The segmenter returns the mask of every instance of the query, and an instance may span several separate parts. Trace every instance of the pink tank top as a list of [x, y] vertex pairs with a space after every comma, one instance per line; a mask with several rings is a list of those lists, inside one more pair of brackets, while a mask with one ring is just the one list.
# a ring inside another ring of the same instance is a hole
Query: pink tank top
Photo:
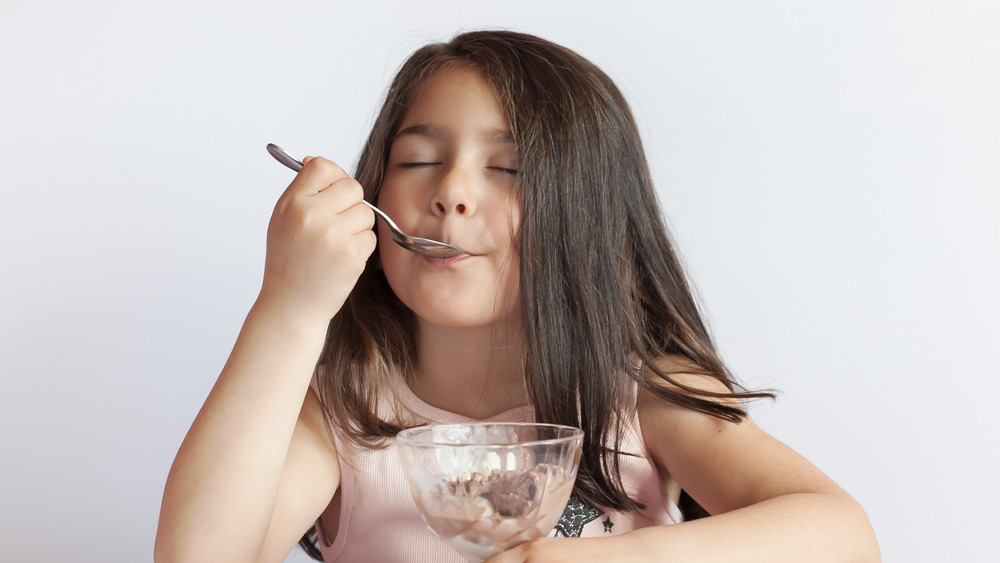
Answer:
[[[341, 437], [334, 427], [334, 434], [341, 474], [339, 527], [335, 537], [328, 538], [317, 521], [320, 548], [326, 563], [364, 561], [369, 562], [433, 561], [444, 563], [462, 563], [466, 560], [429, 530], [423, 521], [409, 492], [394, 443], [383, 449], [363, 448]], [[637, 415], [633, 414], [627, 422], [622, 451], [640, 455], [621, 455], [621, 477], [628, 496], [647, 506], [643, 514], [600, 512], [572, 500], [560, 522], [550, 535], [593, 537], [617, 535], [642, 527], [682, 522], [682, 516], [675, 502], [663, 488], [661, 479], [645, 447]], [[534, 409], [530, 405], [512, 409], [480, 422], [431, 406], [417, 397], [400, 377], [396, 385], [396, 393], [403, 407], [419, 420], [432, 423], [493, 422], [521, 422], [534, 420]]]

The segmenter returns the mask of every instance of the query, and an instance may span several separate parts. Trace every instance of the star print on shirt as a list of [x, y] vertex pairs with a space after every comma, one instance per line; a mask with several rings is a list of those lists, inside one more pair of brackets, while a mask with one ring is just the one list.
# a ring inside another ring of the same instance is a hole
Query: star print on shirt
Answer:
[[614, 523], [610, 521], [610, 516], [607, 516], [605, 520], [602, 522], [604, 527], [604, 532], [607, 533], [612, 533], [612, 529], [614, 525]]
[[[563, 513], [555, 527], [557, 535], [561, 534], [565, 537], [580, 537], [584, 525], [598, 518], [603, 513], [585, 504], [577, 496], [571, 496]], [[604, 528], [607, 530], [607, 523]]]

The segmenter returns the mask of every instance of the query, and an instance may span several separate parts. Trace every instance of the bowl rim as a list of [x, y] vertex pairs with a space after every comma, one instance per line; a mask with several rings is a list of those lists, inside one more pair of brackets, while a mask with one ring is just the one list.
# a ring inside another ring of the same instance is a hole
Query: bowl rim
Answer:
[[[402, 442], [411, 447], [430, 447], [447, 446], [453, 448], [474, 448], [478, 447], [515, 448], [529, 446], [570, 442], [577, 440], [582, 441], [584, 433], [581, 429], [573, 426], [549, 423], [521, 422], [469, 422], [467, 423], [450, 423], [438, 424], [434, 423], [417, 426], [400, 431], [396, 436], [397, 442]], [[543, 427], [570, 431], [564, 436], [513, 443], [483, 442], [463, 444], [451, 442], [437, 441], [419, 441], [413, 438], [413, 435], [426, 433], [435, 429], [454, 427], [481, 427], [484, 426], [529, 427]]]

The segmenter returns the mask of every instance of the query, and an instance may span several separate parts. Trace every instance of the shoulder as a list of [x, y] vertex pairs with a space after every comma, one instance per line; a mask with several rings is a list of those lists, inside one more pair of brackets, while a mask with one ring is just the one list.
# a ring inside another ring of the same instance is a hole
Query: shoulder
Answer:
[[[743, 410], [739, 399], [731, 396], [731, 389], [722, 380], [707, 373], [702, 368], [691, 361], [677, 356], [664, 356], [657, 359], [650, 365], [645, 366], [643, 372], [644, 384], [640, 386], [639, 400], [638, 405], [640, 414], [678, 409], [682, 412], [692, 410], [677, 403], [691, 401], [706, 401], [712, 404]], [[662, 394], [672, 396], [679, 400], [672, 402], [663, 398]]]

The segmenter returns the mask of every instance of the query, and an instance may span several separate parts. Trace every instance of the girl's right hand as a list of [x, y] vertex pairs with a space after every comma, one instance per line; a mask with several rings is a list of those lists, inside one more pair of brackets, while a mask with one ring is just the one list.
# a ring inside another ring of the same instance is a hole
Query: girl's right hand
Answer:
[[375, 249], [374, 214], [363, 202], [363, 187], [332, 161], [317, 157], [303, 158], [304, 166], [279, 199], [274, 209], [268, 228], [264, 277], [260, 300], [286, 308], [297, 314], [328, 322], [341, 307], [363, 271], [367, 260]]

